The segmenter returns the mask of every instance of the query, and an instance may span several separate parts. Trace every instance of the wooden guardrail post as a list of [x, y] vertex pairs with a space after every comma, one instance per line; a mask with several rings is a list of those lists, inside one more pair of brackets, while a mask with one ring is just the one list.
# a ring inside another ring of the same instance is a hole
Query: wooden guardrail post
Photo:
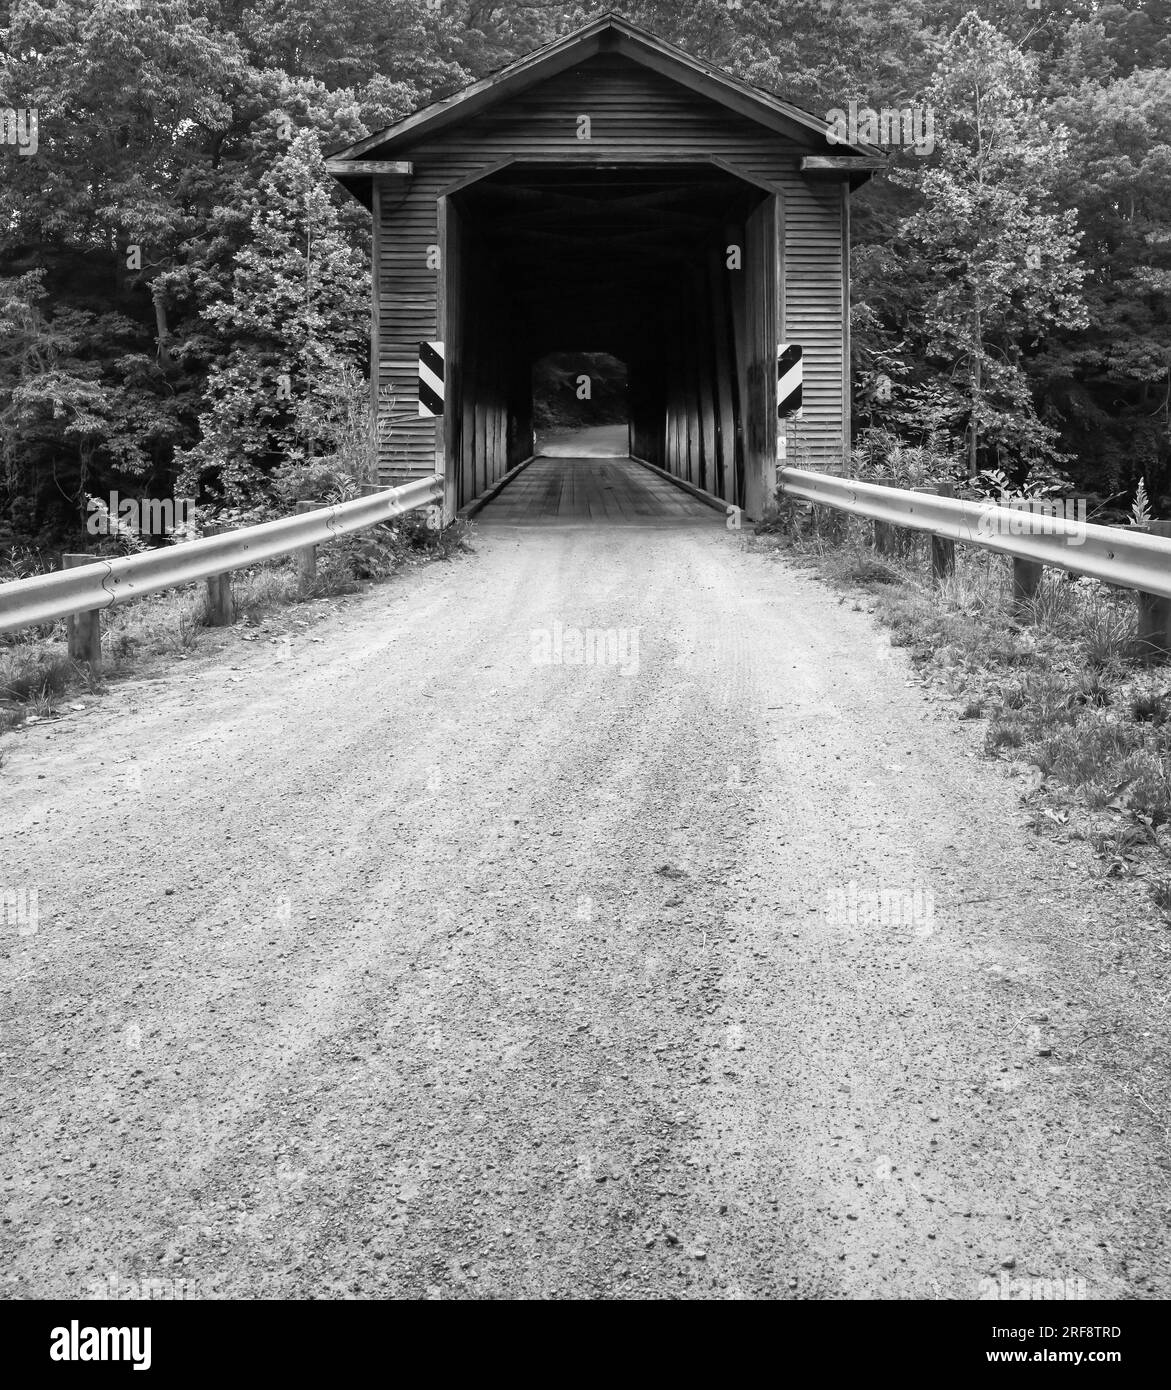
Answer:
[[[953, 540], [932, 535], [931, 543], [933, 579], [941, 581], [955, 572], [955, 544]], [[937, 495], [944, 497], [955, 497], [955, 486], [948, 481], [936, 486], [933, 490]]]
[[[940, 580], [954, 572], [955, 562], [955, 549], [953, 540], [931, 535], [932, 576], [936, 580]], [[954, 496], [955, 488], [950, 482], [937, 485], [923, 485], [912, 488], [914, 492], [943, 496]]]
[[[231, 587], [231, 577], [229, 572], [206, 578], [207, 594], [207, 622], [209, 626], [229, 626], [235, 622], [235, 607]], [[228, 528], [217, 524], [206, 528], [204, 534], [210, 536], [221, 534]]]
[[[1171, 600], [1138, 590], [1138, 625], [1135, 646], [1135, 655], [1140, 659], [1153, 662], [1164, 660], [1171, 652]], [[1166, 537], [1171, 536], [1171, 521], [1153, 521], [1140, 529], [1152, 535]]]
[[877, 554], [888, 555], [894, 554], [896, 549], [895, 536], [895, 527], [891, 524], [875, 520], [873, 523], [874, 547]]
[[[87, 661], [95, 670], [101, 663], [101, 620], [100, 609], [77, 613], [67, 618], [68, 654], [71, 659]], [[62, 568], [67, 569], [94, 563], [98, 557], [87, 554], [62, 554]]]
[[[1018, 617], [1023, 616], [1036, 594], [1044, 574], [1044, 565], [1039, 562], [1013, 557], [1012, 606], [1014, 615]], [[1023, 504], [1018, 501], [1012, 509], [1035, 513], [1044, 511], [1044, 504], [1032, 501]]]
[[[302, 548], [297, 551], [298, 586], [302, 593], [308, 592], [314, 585], [316, 580], [316, 569], [317, 549], [315, 545]], [[302, 514], [316, 510], [318, 504], [312, 501], [297, 501], [296, 512]]]

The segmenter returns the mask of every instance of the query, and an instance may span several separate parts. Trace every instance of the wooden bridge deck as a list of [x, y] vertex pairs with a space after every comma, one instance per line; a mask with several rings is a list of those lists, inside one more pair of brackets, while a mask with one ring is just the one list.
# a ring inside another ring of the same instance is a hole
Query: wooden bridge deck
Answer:
[[538, 457], [475, 516], [478, 523], [488, 525], [539, 526], [553, 524], [598, 525], [721, 525], [721, 514], [628, 457], [544, 457]]

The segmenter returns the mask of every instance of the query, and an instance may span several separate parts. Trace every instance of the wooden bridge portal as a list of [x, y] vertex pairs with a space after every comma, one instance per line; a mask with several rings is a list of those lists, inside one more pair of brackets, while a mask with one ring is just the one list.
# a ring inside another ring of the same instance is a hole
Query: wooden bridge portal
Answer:
[[534, 454], [532, 364], [550, 352], [605, 352], [627, 364], [631, 453], [757, 517], [773, 491], [778, 446], [777, 357], [783, 344], [801, 345], [804, 371], [802, 414], [784, 425], [791, 461], [832, 468], [849, 440], [848, 195], [881, 161], [876, 150], [830, 143], [826, 122], [717, 71], [624, 21], [608, 16], [331, 157], [328, 169], [373, 211], [374, 276], [371, 377], [383, 423], [379, 468], [386, 483], [443, 472], [449, 513], [474, 502]]

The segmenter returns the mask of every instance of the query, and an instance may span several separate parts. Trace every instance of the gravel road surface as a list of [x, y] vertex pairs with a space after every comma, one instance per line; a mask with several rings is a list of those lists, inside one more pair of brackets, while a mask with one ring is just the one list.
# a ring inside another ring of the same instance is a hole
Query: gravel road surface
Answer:
[[[974, 1298], [1032, 1281], [1082, 1280], [1088, 1298], [1168, 1294], [1166, 1136], [1131, 1097], [1079, 1062], [1076, 1041], [1099, 1026], [1105, 953], [1122, 934], [1144, 930], [1139, 897], [1089, 884], [1085, 850], [1028, 839], [1014, 781], [976, 755], [981, 733], [929, 701], [867, 615], [800, 572], [760, 556], [713, 513], [710, 527], [482, 529], [474, 555], [423, 569], [362, 596], [291, 647], [255, 643], [117, 686], [89, 713], [6, 738], [0, 781], [0, 888], [37, 891], [37, 927], [8, 921], [0, 948], [0, 1296], [71, 1296], [150, 1281], [207, 1296]], [[603, 665], [573, 661], [587, 629], [615, 630]]]

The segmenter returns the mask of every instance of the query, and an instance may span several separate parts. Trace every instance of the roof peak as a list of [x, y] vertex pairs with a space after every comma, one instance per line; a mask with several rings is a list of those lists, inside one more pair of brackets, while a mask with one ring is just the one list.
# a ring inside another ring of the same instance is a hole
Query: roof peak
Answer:
[[[334, 153], [331, 158], [359, 160], [381, 147], [414, 142], [435, 133], [602, 52], [617, 52], [775, 131], [804, 138], [815, 146], [824, 140], [826, 153], [878, 155], [882, 152], [861, 144], [854, 146], [833, 145], [825, 138], [832, 128], [825, 120], [727, 73], [614, 12], [610, 11], [522, 56], [449, 97], [430, 104], [381, 131]], [[615, 35], [618, 42], [603, 42], [607, 35]]]

